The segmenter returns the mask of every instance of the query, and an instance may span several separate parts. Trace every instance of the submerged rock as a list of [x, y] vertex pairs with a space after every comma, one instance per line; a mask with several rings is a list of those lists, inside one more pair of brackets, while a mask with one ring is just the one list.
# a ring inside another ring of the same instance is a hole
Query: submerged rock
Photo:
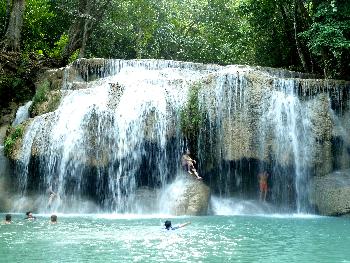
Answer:
[[341, 215], [350, 214], [350, 169], [339, 171], [332, 173], [325, 176], [320, 176], [314, 177], [311, 183], [311, 191], [310, 201], [316, 208], [321, 215]]

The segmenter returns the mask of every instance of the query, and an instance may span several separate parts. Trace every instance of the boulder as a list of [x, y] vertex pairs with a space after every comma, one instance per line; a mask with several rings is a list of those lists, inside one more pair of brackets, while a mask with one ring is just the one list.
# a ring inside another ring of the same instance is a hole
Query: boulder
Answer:
[[169, 193], [174, 200], [171, 201], [172, 204], [170, 213], [177, 215], [190, 215], [195, 216], [202, 215], [206, 215], [208, 211], [209, 202], [210, 196], [210, 190], [208, 186], [204, 183], [188, 175], [181, 176], [172, 186], [173, 188]]
[[316, 208], [321, 215], [342, 215], [350, 213], [350, 168], [345, 170], [337, 171], [332, 173], [325, 176], [317, 176], [312, 179], [310, 186], [310, 201]]

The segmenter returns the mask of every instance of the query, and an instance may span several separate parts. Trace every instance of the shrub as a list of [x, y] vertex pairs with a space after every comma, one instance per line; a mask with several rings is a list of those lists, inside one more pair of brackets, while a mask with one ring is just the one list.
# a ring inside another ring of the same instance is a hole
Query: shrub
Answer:
[[202, 126], [203, 118], [202, 114], [201, 114], [199, 105], [198, 96], [198, 92], [200, 88], [200, 84], [194, 84], [190, 89], [189, 94], [189, 98], [187, 103], [185, 107], [181, 110], [180, 114], [181, 120], [181, 129], [186, 138], [190, 140], [191, 142], [195, 144], [198, 136], [200, 127]]
[[22, 138], [23, 132], [23, 126], [20, 125], [15, 128], [13, 127], [10, 128], [10, 133], [6, 138], [4, 144], [4, 151], [5, 155], [9, 157], [13, 152], [14, 147], [18, 139]]
[[33, 114], [39, 106], [42, 103], [48, 100], [48, 95], [47, 95], [50, 89], [50, 83], [47, 81], [43, 81], [45, 82], [41, 83], [36, 90], [36, 92], [32, 100], [33, 101], [31, 107], [30, 105], [29, 112], [31, 113], [31, 117]]

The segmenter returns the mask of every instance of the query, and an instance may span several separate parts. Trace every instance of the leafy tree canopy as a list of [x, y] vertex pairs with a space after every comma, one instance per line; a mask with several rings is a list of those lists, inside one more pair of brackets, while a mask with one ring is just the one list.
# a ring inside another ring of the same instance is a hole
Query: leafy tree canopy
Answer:
[[[24, 87], [17, 82], [29, 71], [26, 65], [31, 65], [30, 60], [34, 53], [37, 59], [49, 59], [57, 61], [56, 65], [64, 65], [77, 57], [136, 58], [157, 58], [223, 64], [245, 64], [278, 67], [313, 73], [329, 78], [350, 79], [350, 1], [345, 0], [180, 0], [7, 0], [0, 2], [0, 39], [4, 39], [12, 21], [11, 16], [21, 15], [20, 12], [11, 12], [16, 3], [25, 1], [25, 9], [23, 15], [23, 25], [21, 29], [20, 51], [21, 63], [18, 72], [1, 77], [0, 94], [4, 86], [12, 90], [11, 94]], [[0, 74], [4, 74], [4, 66]]]

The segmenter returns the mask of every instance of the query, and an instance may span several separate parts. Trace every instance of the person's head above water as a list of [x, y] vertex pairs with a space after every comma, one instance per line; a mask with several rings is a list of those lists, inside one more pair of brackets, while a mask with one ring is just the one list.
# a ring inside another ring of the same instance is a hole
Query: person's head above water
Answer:
[[57, 215], [51, 215], [51, 223], [53, 224], [57, 223]]
[[5, 219], [5, 223], [11, 223], [11, 217], [12, 219], [11, 214], [6, 214]]
[[167, 229], [171, 228], [172, 224], [171, 226], [171, 221], [167, 220], [166, 220], [164, 224], [165, 228]]
[[190, 224], [191, 224], [191, 222], [187, 222], [176, 226], [174, 227], [172, 227], [171, 221], [167, 220], [166, 220], [164, 224], [166, 230], [175, 230], [181, 228]]
[[26, 217], [27, 215], [26, 219], [35, 219], [35, 218], [32, 213], [33, 212], [29, 211], [27, 212], [26, 213]]

